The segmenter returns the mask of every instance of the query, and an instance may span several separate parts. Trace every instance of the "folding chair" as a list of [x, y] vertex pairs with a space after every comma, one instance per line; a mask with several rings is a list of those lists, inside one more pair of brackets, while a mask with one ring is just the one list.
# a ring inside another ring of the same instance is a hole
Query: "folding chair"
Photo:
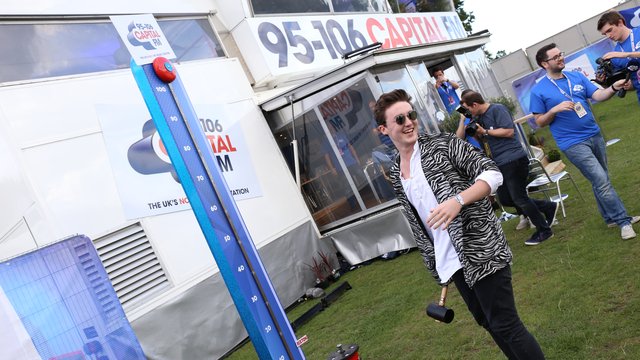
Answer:
[[[564, 170], [554, 174], [549, 174], [538, 157], [536, 157], [525, 135], [522, 124], [532, 118], [533, 114], [514, 120], [515, 130], [522, 145], [525, 149], [529, 158], [529, 165], [530, 175], [533, 175], [533, 180], [527, 186], [528, 193], [542, 192], [550, 201], [559, 202], [563, 213], [563, 217], [567, 217], [563, 201], [568, 197], [568, 194], [563, 194], [560, 187], [560, 181], [564, 179], [569, 179], [584, 202], [584, 198], [569, 172]], [[549, 191], [555, 191], [558, 195], [549, 196]]]

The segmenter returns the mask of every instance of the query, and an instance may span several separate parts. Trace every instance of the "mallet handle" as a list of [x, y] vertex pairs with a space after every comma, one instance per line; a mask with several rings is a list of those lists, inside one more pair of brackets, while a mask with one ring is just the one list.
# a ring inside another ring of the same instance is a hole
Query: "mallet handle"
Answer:
[[441, 291], [441, 294], [440, 299], [438, 305], [440, 306], [444, 306], [445, 304], [448, 288], [448, 286], [444, 286]]

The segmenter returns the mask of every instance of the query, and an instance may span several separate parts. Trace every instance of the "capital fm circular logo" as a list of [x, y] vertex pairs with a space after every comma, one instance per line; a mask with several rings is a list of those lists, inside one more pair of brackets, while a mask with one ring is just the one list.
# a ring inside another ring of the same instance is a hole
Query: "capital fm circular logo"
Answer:
[[155, 50], [157, 47], [162, 46], [161, 36], [159, 32], [155, 29], [153, 25], [148, 23], [142, 23], [133, 21], [128, 25], [128, 29], [127, 40], [134, 46], [141, 46], [147, 50]]
[[176, 182], [180, 182], [166, 150], [151, 118], [145, 122], [142, 129], [142, 138], [130, 146], [127, 154], [129, 163], [133, 169], [139, 173], [146, 175], [170, 172]]

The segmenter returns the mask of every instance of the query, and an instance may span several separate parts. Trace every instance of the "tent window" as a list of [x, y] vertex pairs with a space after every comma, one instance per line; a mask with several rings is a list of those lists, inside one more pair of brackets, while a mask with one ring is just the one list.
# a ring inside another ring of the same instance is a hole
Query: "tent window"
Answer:
[[[102, 22], [80, 23], [76, 22], [27, 24], [7, 23], [0, 24], [0, 41], [3, 45], [3, 50], [0, 54], [0, 82], [9, 82], [105, 71], [128, 68], [130, 57], [128, 52], [112, 24], [106, 21]], [[226, 56], [219, 41], [206, 18], [198, 19], [158, 20], [159, 24], [177, 56], [177, 61], [185, 61]]]
[[253, 11], [255, 15], [286, 14], [319, 13], [344, 12], [387, 12], [386, 1], [382, 0], [291, 0], [279, 0], [275, 1], [251, 0]]
[[[333, 87], [332, 91], [314, 96], [314, 105], [296, 117], [295, 122], [290, 121], [290, 109], [285, 109], [268, 115], [271, 128], [282, 152], [293, 174], [295, 167], [294, 153], [291, 142], [295, 135], [298, 145], [298, 159], [303, 197], [313, 217], [321, 231], [362, 216], [363, 213], [376, 211], [396, 200], [393, 190], [386, 178], [397, 151], [389, 138], [377, 132], [372, 110], [375, 98], [365, 79], [361, 79], [340, 89]], [[284, 124], [277, 120], [279, 116], [287, 120]]]

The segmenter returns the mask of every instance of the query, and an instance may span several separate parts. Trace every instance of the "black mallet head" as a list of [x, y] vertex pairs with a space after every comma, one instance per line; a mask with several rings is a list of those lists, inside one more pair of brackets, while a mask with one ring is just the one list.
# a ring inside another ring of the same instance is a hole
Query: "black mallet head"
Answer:
[[444, 286], [442, 289], [440, 300], [438, 304], [434, 303], [430, 303], [427, 307], [426, 312], [428, 316], [435, 319], [440, 322], [449, 323], [454, 319], [454, 311], [444, 306], [446, 298], [447, 292], [447, 286]]

